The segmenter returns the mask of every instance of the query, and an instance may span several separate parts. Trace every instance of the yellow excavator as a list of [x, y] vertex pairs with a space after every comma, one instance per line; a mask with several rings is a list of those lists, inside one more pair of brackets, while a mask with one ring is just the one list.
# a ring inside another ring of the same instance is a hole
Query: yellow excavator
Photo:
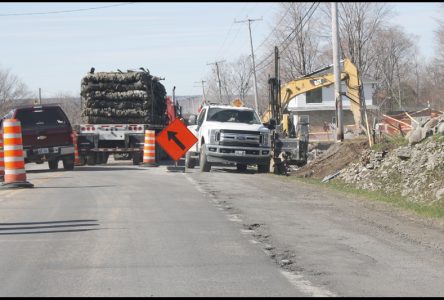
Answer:
[[[289, 82], [280, 87], [275, 77], [269, 79], [269, 87], [270, 103], [268, 108], [262, 116], [262, 122], [268, 125], [272, 132], [272, 158], [270, 168], [270, 172], [281, 174], [286, 174], [288, 165], [296, 165], [301, 166], [307, 163], [308, 145], [309, 140], [308, 125], [308, 121], [299, 116], [296, 126], [291, 120], [287, 108], [289, 103], [295, 96], [320, 88], [334, 84], [334, 74], [330, 73], [316, 76], [318, 74], [332, 68], [332, 66], [327, 67]], [[350, 100], [350, 108], [353, 114], [356, 126], [360, 129], [361, 121], [361, 103], [360, 99], [361, 85], [356, 66], [348, 59], [343, 59], [343, 70], [340, 75], [340, 80], [345, 81], [346, 87], [346, 92], [342, 94]]]

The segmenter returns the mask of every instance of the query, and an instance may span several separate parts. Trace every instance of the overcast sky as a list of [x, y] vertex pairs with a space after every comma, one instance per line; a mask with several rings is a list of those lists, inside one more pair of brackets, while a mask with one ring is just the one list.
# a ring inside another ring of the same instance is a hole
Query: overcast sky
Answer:
[[[250, 54], [249, 34], [247, 24], [235, 24], [234, 19], [262, 18], [262, 21], [252, 23], [254, 48], [258, 47], [272, 30], [278, 8], [278, 3], [234, 3], [133, 3], [115, 6], [124, 2], [104, 3], [12, 3], [0, 3], [0, 67], [9, 69], [18, 76], [34, 91], [38, 92], [38, 87], [42, 88], [42, 97], [51, 97], [64, 92], [78, 97], [80, 90], [80, 80], [92, 66], [98, 71], [108, 71], [147, 68], [155, 75], [165, 77], [164, 84], [169, 95], [175, 85], [177, 95], [197, 95], [201, 93], [199, 82], [211, 71], [212, 66], [206, 64], [219, 60], [234, 61], [240, 54]], [[413, 34], [417, 40], [421, 55], [426, 59], [433, 55], [435, 44], [434, 34], [441, 9], [440, 3], [415, 3], [390, 3], [396, 13], [390, 22], [402, 26], [408, 34]], [[36, 13], [104, 7], [110, 5], [114, 7], [60, 13], [25, 15], [6, 15], [11, 14]], [[259, 47], [255, 55], [259, 61], [265, 54], [266, 47]]]

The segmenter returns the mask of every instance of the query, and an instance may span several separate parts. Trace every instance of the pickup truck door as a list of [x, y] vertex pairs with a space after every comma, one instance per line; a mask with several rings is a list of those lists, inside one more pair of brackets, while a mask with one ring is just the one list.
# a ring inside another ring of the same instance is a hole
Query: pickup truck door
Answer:
[[203, 109], [202, 109], [197, 119], [197, 125], [196, 130], [198, 141], [196, 144], [196, 151], [198, 152], [200, 151], [199, 147], [201, 143], [202, 137], [202, 130], [201, 130], [206, 114], [207, 109], [205, 108]]

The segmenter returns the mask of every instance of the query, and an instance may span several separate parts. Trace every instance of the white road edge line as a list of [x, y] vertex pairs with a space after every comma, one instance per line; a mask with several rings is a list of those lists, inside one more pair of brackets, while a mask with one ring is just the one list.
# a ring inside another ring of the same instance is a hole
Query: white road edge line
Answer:
[[[281, 274], [294, 286], [299, 290], [304, 293], [311, 296], [316, 297], [336, 297], [338, 296], [334, 293], [322, 288], [314, 286], [308, 279], [304, 279], [303, 275], [297, 274], [284, 270], [280, 270]], [[184, 173], [185, 178], [194, 186], [195, 186], [198, 191], [204, 194], [207, 194], [198, 184], [195, 180], [188, 176]], [[258, 242], [254, 240], [248, 240], [254, 244], [258, 244]]]
[[195, 180], [190, 177], [185, 174], [187, 173], [182, 173], [185, 177], [199, 192], [203, 194], [207, 194], [198, 184]]
[[305, 279], [302, 275], [289, 272], [290, 271], [281, 270], [281, 272], [287, 279], [290, 283], [296, 287], [296, 288], [304, 293], [313, 297], [339, 297], [334, 293], [329, 291], [323, 288], [313, 286], [311, 282], [310, 281]]

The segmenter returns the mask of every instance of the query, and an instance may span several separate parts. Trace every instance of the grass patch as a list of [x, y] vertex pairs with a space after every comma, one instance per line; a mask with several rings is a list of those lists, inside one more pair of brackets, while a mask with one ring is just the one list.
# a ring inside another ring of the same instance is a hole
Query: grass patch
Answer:
[[404, 137], [400, 135], [399, 135], [391, 137], [392, 136], [385, 136], [383, 140], [378, 143], [373, 145], [371, 149], [375, 151], [386, 151], [394, 149], [399, 147], [408, 145], [408, 140]]
[[444, 135], [438, 134], [434, 134], [436, 135], [431, 136], [431, 139], [436, 142], [444, 143]]
[[444, 218], [444, 200], [429, 205], [410, 201], [398, 194], [388, 194], [383, 192], [358, 189], [349, 184], [339, 181], [333, 181], [326, 183], [321, 183], [320, 180], [310, 178], [290, 177], [286, 177], [291, 180], [295, 180], [309, 184], [318, 186], [340, 192], [371, 200], [381, 201], [397, 207], [406, 209], [414, 212], [422, 216], [436, 218]]

